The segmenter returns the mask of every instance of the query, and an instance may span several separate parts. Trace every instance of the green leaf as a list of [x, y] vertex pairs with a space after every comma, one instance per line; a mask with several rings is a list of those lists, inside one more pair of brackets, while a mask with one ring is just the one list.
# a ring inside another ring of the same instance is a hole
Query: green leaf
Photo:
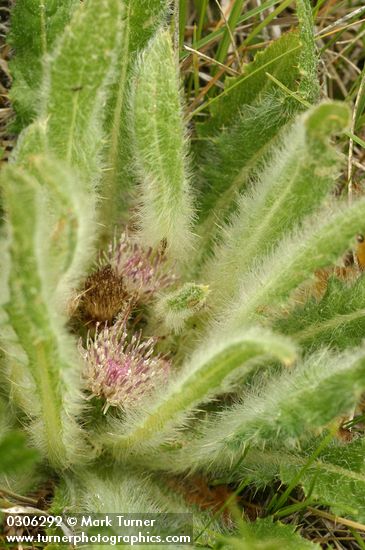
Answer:
[[284, 483], [288, 485], [300, 474], [298, 484], [302, 486], [306, 495], [310, 496], [312, 501], [329, 507], [334, 514], [346, 516], [363, 523], [365, 519], [365, 508], [363, 496], [365, 488], [364, 438], [360, 437], [349, 443], [342, 443], [335, 441], [325, 449], [313, 460], [313, 454], [324, 439], [315, 440], [303, 450], [291, 453], [283, 450], [274, 450], [267, 446], [264, 451], [255, 449], [250, 449], [239, 465], [236, 461], [224, 471], [230, 480], [241, 480], [244, 475], [260, 485], [265, 485], [278, 478]]
[[[314, 454], [324, 440], [317, 438], [301, 450], [291, 452], [282, 448], [272, 448], [269, 443], [263, 450], [252, 447], [236, 453], [221, 452], [220, 456], [215, 461], [208, 451], [198, 470], [217, 477], [221, 482], [234, 483], [247, 479], [259, 486], [266, 486], [279, 479], [288, 486], [300, 474], [297, 484], [302, 486], [306, 495], [310, 495], [311, 501], [329, 507], [334, 514], [347, 516], [363, 523], [365, 518], [365, 508], [363, 496], [365, 488], [364, 438], [360, 437], [347, 444], [335, 441], [314, 458]], [[189, 445], [180, 451], [168, 451], [151, 460], [151, 466], [157, 470], [168, 471], [172, 473], [185, 473], [194, 471], [188, 452], [192, 449]]]
[[199, 207], [199, 233], [207, 244], [202, 245], [202, 249], [206, 252], [208, 244], [213, 241], [217, 231], [217, 218], [221, 223], [227, 220], [228, 216], [235, 207], [235, 200], [238, 192], [245, 190], [250, 182], [254, 181], [263, 166], [275, 153], [274, 145], [280, 143], [279, 132], [290, 121], [301, 106], [298, 101], [293, 101], [278, 93], [265, 96], [257, 105], [243, 105], [240, 109], [235, 121], [226, 129], [212, 138], [202, 146], [197, 164], [203, 182]]
[[318, 269], [334, 263], [347, 248], [351, 238], [364, 228], [365, 199], [361, 199], [348, 206], [337, 206], [333, 205], [331, 209], [327, 207], [306, 219], [305, 226], [291, 236], [284, 238], [272, 254], [264, 259], [261, 265], [241, 280], [241, 295], [239, 300], [235, 299], [226, 309], [227, 320], [224, 324], [227, 330], [244, 325], [248, 320], [273, 313], [272, 308], [283, 305], [291, 292], [301, 283], [307, 279]]
[[[115, 514], [131, 514], [160, 515], [161, 519], [151, 528], [158, 526], [159, 533], [153, 534], [165, 536], [184, 533], [192, 527], [196, 531], [201, 531], [209, 520], [213, 529], [219, 531], [220, 527], [217, 520], [212, 520], [209, 510], [203, 511], [196, 506], [186, 502], [184, 496], [178, 491], [169, 490], [164, 481], [158, 476], [151, 474], [147, 475], [140, 470], [127, 467], [100, 465], [97, 469], [78, 471], [57, 489], [52, 513], [58, 515], [66, 509], [75, 513], [80, 513], [80, 509], [85, 513], [94, 515], [110, 513]], [[208, 533], [202, 537], [202, 543], [213, 544], [213, 537]], [[176, 550], [176, 543], [164, 545], [167, 550]], [[110, 545], [97, 545], [98, 550], [108, 550]], [[169, 518], [168, 514], [179, 514], [177, 518]], [[121, 534], [121, 529], [115, 529], [115, 534]], [[138, 545], [140, 549], [146, 545]]]
[[49, 149], [59, 157], [78, 167], [93, 180], [98, 177], [98, 156], [101, 143], [101, 119], [108, 82], [112, 76], [112, 72], [115, 67], [115, 58], [120, 36], [121, 16], [122, 3], [118, 0], [89, 0], [88, 2], [80, 4], [47, 63], [47, 71], [42, 91], [43, 97], [42, 116], [47, 122], [47, 140]]
[[[307, 0], [298, 0], [298, 12], [300, 27], [299, 35], [292, 33], [283, 36], [255, 57], [254, 61], [247, 66], [244, 75], [235, 79], [227, 79], [227, 89], [212, 106], [212, 117], [205, 123], [198, 125], [199, 133], [204, 137], [214, 133], [209, 139], [198, 145], [203, 183], [199, 220], [203, 224], [199, 231], [205, 241], [213, 241], [217, 220], [221, 223], [227, 221], [227, 215], [234, 207], [234, 195], [247, 187], [267, 159], [273, 144], [277, 139], [279, 132], [292, 118], [295, 114], [304, 109], [301, 101], [286, 94], [281, 95], [266, 74], [268, 72], [286, 89], [296, 92], [303, 98], [303, 103], [312, 102], [318, 98], [317, 53], [314, 40], [311, 10]], [[214, 135], [220, 126], [222, 130], [220, 135]]]
[[262, 52], [256, 54], [254, 61], [245, 66], [243, 75], [235, 78], [227, 78], [225, 90], [212, 103], [211, 110], [212, 118], [206, 123], [199, 126], [199, 135], [205, 136], [217, 130], [223, 126], [228, 127], [233, 121], [244, 105], [257, 105], [257, 101], [273, 89], [273, 83], [266, 77], [266, 71], [271, 73], [286, 86], [291, 89], [296, 87], [296, 81], [299, 75], [297, 71], [301, 47], [299, 35], [295, 32], [285, 34], [279, 39], [274, 42]]
[[[127, 470], [122, 473], [118, 467], [107, 468], [107, 476], [105, 480], [105, 470], [100, 469], [99, 473], [91, 471], [80, 473], [79, 480], [79, 502], [75, 503], [79, 506], [80, 500], [84, 510], [90, 513], [98, 513], [111, 512], [118, 513], [122, 510], [127, 513], [189, 513], [188, 507], [179, 495], [162, 490], [157, 478], [141, 476], [139, 471]], [[115, 486], [119, 487], [119, 492], [115, 491]], [[136, 492], [132, 487], [140, 489]]]
[[129, 453], [134, 446], [139, 450], [161, 443], [172, 428], [183, 424], [197, 405], [211, 400], [214, 396], [231, 388], [237, 378], [241, 380], [252, 368], [254, 359], [266, 357], [273, 357], [285, 363], [289, 363], [294, 360], [296, 351], [291, 342], [264, 330], [251, 328], [243, 334], [232, 334], [225, 339], [211, 340], [208, 344], [201, 346], [186, 364], [175, 380], [165, 389], [161, 397], [157, 396], [150, 406], [144, 405], [144, 412], [138, 415], [135, 411], [125, 418], [124, 435], [112, 432], [118, 429], [118, 423], [112, 426], [104, 440], [117, 454], [129, 447]]
[[299, 67], [301, 79], [298, 91], [304, 100], [314, 103], [319, 99], [320, 89], [318, 78], [318, 63], [319, 59], [314, 34], [314, 25], [312, 13], [312, 7], [309, 0], [296, 0], [297, 11], [300, 27], [300, 37], [302, 48], [299, 63]]
[[[30, 448], [27, 444], [27, 438], [25, 433], [15, 428], [17, 421], [15, 412], [11, 402], [0, 397], [0, 484], [7, 485], [8, 481], [18, 474], [22, 475], [26, 471], [31, 471], [39, 460], [39, 454], [34, 448]], [[4, 386], [8, 389], [8, 380], [2, 381]], [[1, 374], [3, 369], [1, 365]]]
[[271, 161], [261, 175], [253, 190], [240, 198], [238, 211], [226, 228], [222, 231], [222, 244], [216, 248], [215, 255], [203, 271], [202, 278], [210, 284], [212, 289], [211, 302], [215, 307], [223, 305], [237, 293], [240, 278], [252, 268], [253, 264], [261, 259], [274, 248], [278, 241], [318, 207], [334, 185], [338, 171], [340, 157], [330, 145], [329, 140], [331, 133], [343, 130], [349, 122], [349, 112], [345, 105], [338, 103], [323, 103], [301, 116], [287, 133], [280, 148], [276, 150]]
[[41, 239], [42, 245], [43, 263], [41, 267], [43, 274], [43, 285], [48, 287], [51, 299], [56, 300], [61, 304], [72, 295], [93, 259], [95, 235], [94, 231], [96, 222], [96, 199], [93, 194], [85, 192], [81, 185], [76, 185], [83, 179], [76, 173], [71, 173], [64, 163], [60, 162], [53, 158], [39, 155], [31, 158], [28, 163], [28, 168], [42, 187], [48, 199], [43, 215], [47, 219], [47, 213], [50, 213], [50, 221], [53, 226], [53, 231], [45, 238]]
[[105, 132], [108, 137], [106, 160], [108, 168], [103, 177], [103, 214], [110, 228], [109, 233], [113, 232], [113, 223], [120, 223], [121, 211], [125, 211], [125, 198], [130, 189], [131, 184], [134, 180], [132, 171], [133, 157], [130, 141], [130, 130], [128, 118], [130, 87], [132, 80], [132, 73], [138, 53], [144, 48], [158, 27], [163, 23], [167, 16], [169, 5], [169, 0], [126, 0], [124, 4], [123, 23], [123, 36], [118, 48], [116, 66], [116, 77], [110, 87], [106, 111]]
[[[364, 453], [365, 449], [364, 438], [362, 437], [347, 444], [334, 444], [324, 451], [318, 459], [306, 470], [301, 478], [300, 483], [307, 495], [311, 490], [311, 498], [330, 507], [335, 514], [348, 516], [363, 523], [365, 519], [365, 506], [363, 497], [365, 489], [365, 470]], [[283, 461], [280, 468], [280, 477], [284, 483], [289, 483], [306, 461], [311, 452], [310, 449], [301, 455], [293, 456], [291, 460]]]
[[162, 30], [149, 45], [140, 60], [136, 73], [134, 91], [132, 99], [135, 151], [140, 180], [141, 206], [139, 217], [142, 228], [141, 237], [146, 244], [156, 247], [163, 241], [167, 244], [167, 253], [180, 262], [185, 258], [192, 245], [191, 221], [193, 216], [192, 201], [192, 193], [186, 159], [187, 151], [186, 131], [183, 120], [176, 60], [169, 32]]
[[46, 148], [46, 134], [47, 126], [45, 121], [37, 119], [20, 133], [15, 147], [12, 153], [12, 161], [19, 165], [23, 164], [29, 168], [30, 160], [34, 155], [43, 154]]
[[240, 402], [228, 409], [213, 415], [198, 428], [199, 437], [190, 444], [185, 450], [186, 465], [194, 469], [205, 466], [208, 456], [210, 461], [221, 462], [223, 456], [226, 464], [237, 462], [248, 445], [257, 447], [271, 444], [282, 447], [299, 446], [301, 442], [310, 439], [321, 430], [325, 429], [328, 423], [340, 416], [351, 412], [360, 398], [365, 388], [365, 350], [363, 346], [358, 350], [338, 355], [324, 351], [309, 357], [302, 363], [291, 370], [257, 379], [252, 383], [253, 388], [245, 392]]
[[[79, 275], [88, 256], [90, 242], [85, 230], [88, 226], [89, 214], [86, 200], [82, 206], [72, 201], [76, 194], [65, 195], [69, 187], [76, 186], [76, 176], [55, 163], [38, 160], [36, 167], [39, 171], [38, 181], [32, 171], [10, 166], [2, 172], [2, 183], [7, 217], [11, 266], [8, 283], [9, 295], [5, 308], [11, 327], [4, 327], [2, 334], [2, 346], [5, 350], [6, 375], [11, 385], [12, 397], [27, 414], [31, 421], [30, 431], [35, 444], [55, 467], [64, 468], [81, 459], [85, 447], [82, 430], [75, 419], [82, 409], [80, 390], [80, 374], [81, 362], [77, 355], [75, 342], [65, 329], [65, 310], [69, 297], [70, 285]], [[51, 252], [55, 245], [57, 253]]]
[[217, 544], [214, 548], [228, 550], [276, 550], [280, 549], [291, 550], [320, 550], [320, 546], [302, 538], [299, 534], [295, 532], [295, 526], [291, 525], [286, 525], [279, 522], [275, 522], [270, 518], [263, 518], [251, 523], [241, 521], [239, 525], [239, 531], [238, 535], [221, 537], [222, 541]]
[[63, 31], [70, 19], [74, 9], [78, 4], [77, 0], [24, 0], [16, 2], [11, 12], [11, 23], [8, 41], [14, 51], [14, 56], [10, 63], [10, 68], [13, 80], [10, 96], [12, 101], [12, 105], [17, 115], [16, 122], [13, 127], [19, 131], [30, 123], [35, 117], [39, 109], [40, 86], [44, 76], [44, 57], [51, 51], [56, 39]]
[[275, 329], [291, 336], [303, 346], [311, 351], [324, 346], [329, 346], [341, 349], [358, 346], [364, 337], [365, 327], [365, 286], [364, 275], [354, 281], [342, 281], [333, 276], [328, 279], [325, 295], [320, 299], [311, 296], [303, 305], [296, 307], [284, 316], [274, 320]]

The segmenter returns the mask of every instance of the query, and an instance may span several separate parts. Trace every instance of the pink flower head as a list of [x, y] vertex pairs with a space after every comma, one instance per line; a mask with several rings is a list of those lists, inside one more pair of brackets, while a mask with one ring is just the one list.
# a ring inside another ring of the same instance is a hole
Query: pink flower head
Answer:
[[151, 247], [145, 248], [134, 238], [124, 231], [119, 240], [110, 246], [108, 258], [111, 266], [116, 275], [120, 277], [127, 292], [134, 296], [141, 301], [145, 301], [152, 297], [156, 292], [172, 284], [175, 280], [175, 275], [167, 274], [164, 268], [165, 258], [162, 252], [158, 251], [154, 251]]
[[126, 407], [131, 406], [158, 387], [161, 383], [165, 383], [169, 372], [169, 362], [159, 355], [153, 355], [155, 342], [154, 337], [143, 341], [140, 333], [134, 334], [129, 340], [126, 327], [126, 319], [120, 319], [111, 327], [106, 326], [99, 331], [97, 326], [94, 340], [88, 335], [86, 349], [80, 346], [80, 351], [85, 363], [84, 377], [87, 389], [95, 396], [105, 399], [106, 403], [104, 409], [105, 413], [110, 406], [121, 406]]

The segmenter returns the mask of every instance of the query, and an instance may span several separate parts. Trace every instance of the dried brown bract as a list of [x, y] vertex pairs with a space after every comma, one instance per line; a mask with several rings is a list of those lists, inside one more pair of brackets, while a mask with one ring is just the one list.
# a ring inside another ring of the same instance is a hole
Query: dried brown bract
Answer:
[[119, 313], [128, 307], [128, 295], [124, 288], [122, 279], [116, 275], [110, 265], [101, 268], [87, 277], [79, 302], [77, 316], [86, 324], [95, 324], [98, 322], [106, 322], [111, 323]]

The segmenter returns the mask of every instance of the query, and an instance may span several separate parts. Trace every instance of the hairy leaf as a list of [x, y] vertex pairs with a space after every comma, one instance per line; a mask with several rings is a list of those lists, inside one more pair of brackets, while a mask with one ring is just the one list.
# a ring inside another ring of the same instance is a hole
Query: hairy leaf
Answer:
[[120, 222], [123, 201], [133, 179], [132, 169], [133, 159], [133, 152], [131, 148], [128, 118], [130, 87], [132, 80], [132, 73], [137, 55], [146, 45], [158, 27], [166, 18], [169, 4], [169, 0], [126, 0], [124, 4], [123, 25], [123, 35], [118, 48], [116, 67], [116, 76], [109, 90], [109, 96], [106, 108], [106, 116], [105, 131], [109, 137], [106, 157], [107, 169], [103, 178], [103, 215], [112, 229], [113, 223]]
[[268, 257], [241, 281], [239, 300], [235, 299], [225, 310], [227, 319], [224, 324], [230, 330], [234, 327], [242, 326], [251, 319], [266, 313], [270, 315], [270, 308], [283, 304], [292, 290], [312, 275], [318, 269], [331, 264], [345, 251], [354, 235], [364, 228], [365, 199], [360, 199], [348, 207], [338, 206], [324, 209], [306, 220], [305, 226], [290, 237], [284, 238], [272, 254]]
[[281, 130], [303, 106], [297, 101], [280, 93], [265, 73], [268, 71], [291, 89], [296, 89], [296, 80], [300, 77], [297, 71], [300, 49], [299, 36], [295, 33], [290, 33], [274, 43], [263, 52], [256, 55], [255, 60], [247, 66], [244, 76], [236, 79], [227, 79], [226, 95], [221, 94], [214, 103], [212, 115], [207, 122], [197, 126], [201, 141], [197, 142], [198, 155], [197, 166], [202, 184], [199, 209], [199, 233], [205, 241], [203, 251], [216, 235], [217, 219], [222, 223], [234, 206], [235, 194], [246, 187], [269, 156]]
[[[275, 151], [274, 144], [280, 144], [280, 130], [291, 120], [293, 116], [301, 107], [300, 103], [277, 92], [266, 96], [256, 105], [242, 106], [235, 120], [228, 129], [215, 136], [206, 143], [198, 160], [200, 174], [203, 184], [201, 191], [199, 218], [199, 233], [207, 244], [212, 242], [216, 234], [217, 218], [221, 222], [226, 221], [229, 214], [234, 206], [237, 193], [246, 189], [255, 179], [265, 163]], [[208, 248], [204, 242], [204, 252]]]
[[[274, 327], [280, 331], [291, 336], [307, 349], [314, 350], [325, 345], [331, 346], [337, 349], [342, 349], [359, 345], [363, 339], [365, 328], [365, 294], [364, 275], [354, 281], [342, 281], [334, 276], [329, 278], [328, 283], [325, 278], [326, 290], [321, 300], [312, 295], [304, 304], [300, 305], [285, 315], [274, 320]], [[313, 283], [312, 287], [322, 286], [323, 282], [319, 279]]]
[[[32, 437], [36, 445], [55, 467], [63, 468], [80, 459], [83, 446], [82, 432], [76, 421], [76, 416], [81, 409], [79, 369], [80, 362], [77, 357], [74, 339], [66, 333], [63, 308], [67, 306], [60, 298], [59, 285], [61, 285], [63, 298], [67, 298], [65, 279], [70, 283], [69, 275], [72, 271], [72, 280], [80, 272], [86, 256], [73, 259], [82, 245], [89, 246], [83, 228], [89, 218], [89, 213], [71, 202], [72, 194], [65, 198], [65, 178], [69, 178], [69, 185], [76, 185], [72, 175], [64, 170], [56, 170], [56, 163], [48, 164], [39, 160], [38, 168], [42, 174], [40, 181], [24, 169], [9, 166], [3, 173], [2, 182], [8, 218], [9, 246], [11, 265], [8, 284], [10, 293], [5, 308], [13, 333], [5, 328], [2, 337], [3, 346], [7, 352], [6, 357], [7, 376], [11, 384], [14, 398], [30, 417]], [[55, 242], [57, 254], [51, 253]], [[24, 217], [24, 203], [28, 214]]]
[[[60, 513], [66, 508], [78, 513], [80, 509], [89, 514], [100, 514], [102, 518], [106, 513], [119, 514], [144, 514], [156, 520], [155, 526], [148, 527], [149, 534], [164, 536], [179, 533], [188, 533], [191, 527], [198, 532], [202, 530], [208, 522], [212, 528], [219, 532], [220, 527], [217, 521], [212, 519], [209, 511], [200, 511], [198, 507], [186, 503], [182, 495], [176, 491], [171, 491], [157, 476], [147, 475], [142, 471], [125, 468], [121, 470], [119, 466], [112, 468], [100, 468], [96, 471], [77, 472], [77, 477], [68, 480], [56, 494], [53, 512]], [[201, 537], [200, 542], [205, 543], [212, 542], [212, 538], [208, 532]], [[126, 526], [123, 531], [112, 528], [109, 533], [123, 535], [129, 532]], [[177, 546], [167, 544], [166, 548], [171, 550]], [[107, 550], [108, 545], [102, 546], [97, 549]], [[159, 514], [163, 524], [156, 518], [155, 514]], [[167, 514], [179, 514], [174, 519]], [[158, 524], [158, 532], [153, 531]], [[139, 549], [146, 545], [138, 545]]]
[[225, 91], [212, 103], [212, 119], [203, 125], [199, 126], [199, 135], [205, 135], [224, 126], [228, 126], [232, 123], [242, 107], [246, 105], [254, 105], [258, 98], [269, 92], [276, 85], [266, 76], [266, 72], [270, 73], [286, 86], [291, 89], [295, 84], [298, 74], [295, 69], [298, 65], [301, 47], [299, 35], [295, 32], [285, 34], [279, 39], [275, 41], [262, 52], [258, 53], [253, 62], [247, 65], [242, 76], [227, 79]]
[[[192, 356], [176, 379], [171, 382], [169, 386], [149, 407], [145, 407], [143, 414], [131, 413], [130, 418], [126, 417], [124, 430], [125, 434], [112, 433], [104, 438], [107, 443], [116, 453], [123, 452], [129, 447], [134, 446], [139, 450], [144, 447], [161, 443], [169, 432], [176, 426], [182, 425], [194, 408], [199, 404], [209, 401], [216, 395], [228, 389], [239, 376], [240, 380], [252, 367], [252, 360], [266, 356], [273, 357], [285, 363], [291, 363], [295, 357], [295, 349], [290, 342], [263, 330], [251, 329], [243, 335], [235, 334], [224, 340], [211, 341], [209, 345], [199, 350]], [[117, 422], [114, 429], [119, 427]]]
[[14, 51], [14, 58], [10, 61], [10, 66], [13, 82], [10, 94], [17, 117], [14, 128], [20, 130], [31, 122], [39, 110], [39, 102], [40, 88], [44, 75], [44, 57], [51, 51], [56, 39], [63, 31], [70, 19], [74, 9], [78, 4], [78, 0], [22, 0], [15, 3], [11, 13], [11, 25], [8, 40]]
[[115, 65], [115, 58], [120, 36], [121, 14], [122, 3], [118, 0], [90, 0], [79, 6], [47, 63], [47, 70], [42, 92], [43, 98], [42, 117], [47, 120], [47, 139], [49, 149], [59, 157], [78, 167], [94, 180], [98, 177], [97, 161], [101, 143], [101, 120], [108, 81], [112, 76], [111, 72]]
[[194, 470], [202, 467], [209, 461], [223, 464], [223, 458], [226, 464], [237, 462], [248, 446], [276, 445], [280, 447], [299, 445], [301, 439], [305, 439], [323, 429], [334, 419], [351, 411], [358, 401], [365, 388], [365, 351], [362, 349], [337, 356], [323, 351], [309, 358], [291, 371], [270, 377], [257, 383], [258, 389], [246, 392], [241, 401], [231, 408], [214, 415], [201, 426], [198, 438], [184, 449], [186, 466]]
[[302, 47], [299, 63], [300, 74], [301, 78], [298, 91], [302, 98], [312, 103], [318, 100], [320, 93], [320, 88], [318, 80], [318, 54], [315, 41], [314, 32], [314, 25], [312, 13], [312, 7], [309, 0], [296, 0], [296, 5], [300, 28], [300, 36]]
[[135, 88], [132, 100], [135, 149], [140, 180], [141, 201], [140, 220], [142, 228], [141, 237], [145, 243], [151, 246], [158, 246], [162, 240], [166, 242], [168, 253], [180, 262], [191, 248], [192, 242], [191, 223], [193, 215], [192, 204], [192, 193], [187, 165], [187, 146], [181, 106], [177, 68], [169, 32], [162, 30], [150, 43], [140, 60], [135, 79]]
[[214, 548], [226, 550], [277, 550], [280, 548], [287, 550], [320, 550], [320, 546], [302, 538], [299, 534], [295, 532], [295, 527], [278, 522], [273, 522], [271, 518], [265, 518], [263, 519], [258, 519], [254, 522], [240, 522], [239, 527], [239, 532], [234, 536], [228, 536], [222, 537], [222, 542], [219, 542]]
[[280, 449], [273, 449], [268, 446], [263, 450], [252, 448], [238, 461], [233, 461], [224, 468], [220, 468], [218, 464], [207, 466], [212, 473], [220, 475], [225, 472], [226, 479], [232, 481], [244, 478], [249, 479], [261, 486], [267, 485], [277, 478], [288, 485], [298, 476], [298, 482], [312, 501], [330, 507], [333, 513], [350, 517], [364, 523], [365, 509], [363, 496], [365, 480], [364, 445], [364, 437], [359, 437], [348, 443], [342, 443], [335, 441], [321, 452], [315, 459], [313, 455], [323, 440], [317, 438], [302, 451], [292, 452]]
[[[261, 54], [257, 54], [254, 61], [246, 67], [243, 77], [227, 80], [228, 87], [212, 105], [212, 117], [204, 124], [198, 125], [204, 138], [213, 133], [208, 141], [202, 141], [199, 163], [203, 183], [201, 204], [199, 210], [199, 220], [204, 225], [198, 230], [205, 240], [214, 237], [216, 220], [221, 223], [227, 219], [227, 215], [234, 205], [234, 196], [236, 192], [244, 189], [268, 157], [280, 131], [307, 102], [313, 102], [318, 99], [319, 87], [317, 73], [318, 57], [314, 39], [311, 9], [308, 0], [298, 0], [297, 7], [299, 22], [299, 33], [290, 33], [277, 40]], [[266, 72], [272, 76], [288, 90], [283, 96]], [[221, 134], [215, 133], [220, 126]], [[296, 92], [300, 98], [294, 98]], [[293, 96], [289, 95], [292, 90]]]
[[229, 225], [223, 229], [223, 242], [218, 246], [212, 259], [207, 265], [202, 275], [202, 279], [210, 283], [213, 293], [211, 303], [216, 307], [222, 305], [237, 292], [237, 282], [251, 267], [274, 247], [281, 238], [300, 223], [304, 218], [318, 207], [334, 185], [339, 167], [340, 157], [329, 144], [329, 138], [332, 132], [343, 130], [349, 121], [349, 114], [346, 106], [338, 103], [323, 103], [299, 118], [284, 138], [281, 150], [276, 150], [275, 155], [268, 165], [251, 192], [240, 197], [238, 211]]
[[[365, 488], [364, 438], [362, 437], [347, 444], [334, 444], [324, 451], [318, 459], [313, 462], [300, 478], [300, 482], [306, 494], [311, 490], [311, 497], [319, 502], [329, 506], [335, 514], [348, 516], [363, 523], [365, 519], [365, 506], [363, 496]], [[282, 461], [279, 474], [284, 483], [289, 483], [310, 457], [311, 448], [299, 455]]]

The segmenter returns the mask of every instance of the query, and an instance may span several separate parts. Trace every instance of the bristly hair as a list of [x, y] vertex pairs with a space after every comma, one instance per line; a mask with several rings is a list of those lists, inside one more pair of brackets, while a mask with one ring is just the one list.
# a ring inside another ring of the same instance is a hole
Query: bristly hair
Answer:
[[106, 325], [99, 331], [100, 325], [97, 325], [96, 332], [94, 339], [89, 335], [84, 349], [80, 340], [79, 349], [85, 363], [85, 368], [83, 374], [86, 389], [91, 392], [91, 396], [95, 396], [105, 400], [104, 413], [112, 406], [130, 407], [147, 395], [152, 393], [160, 384], [164, 384], [167, 380], [170, 368], [170, 364], [167, 359], [158, 354], [154, 354], [155, 337], [143, 340], [140, 331], [129, 337], [127, 329], [127, 319], [126, 316], [119, 318], [112, 327]]
[[134, 296], [137, 302], [146, 303], [152, 299], [157, 292], [173, 284], [176, 280], [176, 276], [171, 270], [167, 273], [167, 268], [164, 244], [163, 242], [158, 250], [151, 247], [144, 247], [136, 237], [126, 229], [122, 233], [119, 239], [114, 239], [109, 248], [106, 259], [117, 276], [122, 278], [124, 286], [129, 295]]
[[132, 308], [150, 303], [159, 291], [174, 284], [176, 280], [174, 273], [168, 272], [163, 247], [156, 251], [150, 247], [143, 247], [135, 237], [126, 228], [119, 238], [115, 238], [110, 244], [107, 252], [101, 255], [97, 270], [90, 274], [85, 281], [83, 289], [79, 296], [75, 314], [84, 324], [90, 326], [104, 322], [111, 323], [131, 305]]
[[118, 277], [110, 266], [105, 266], [88, 276], [84, 285], [84, 290], [80, 299], [79, 310], [81, 319], [87, 324], [93, 322], [107, 322], [111, 323], [120, 312], [123, 311], [128, 303], [128, 295], [124, 287], [122, 278]]

